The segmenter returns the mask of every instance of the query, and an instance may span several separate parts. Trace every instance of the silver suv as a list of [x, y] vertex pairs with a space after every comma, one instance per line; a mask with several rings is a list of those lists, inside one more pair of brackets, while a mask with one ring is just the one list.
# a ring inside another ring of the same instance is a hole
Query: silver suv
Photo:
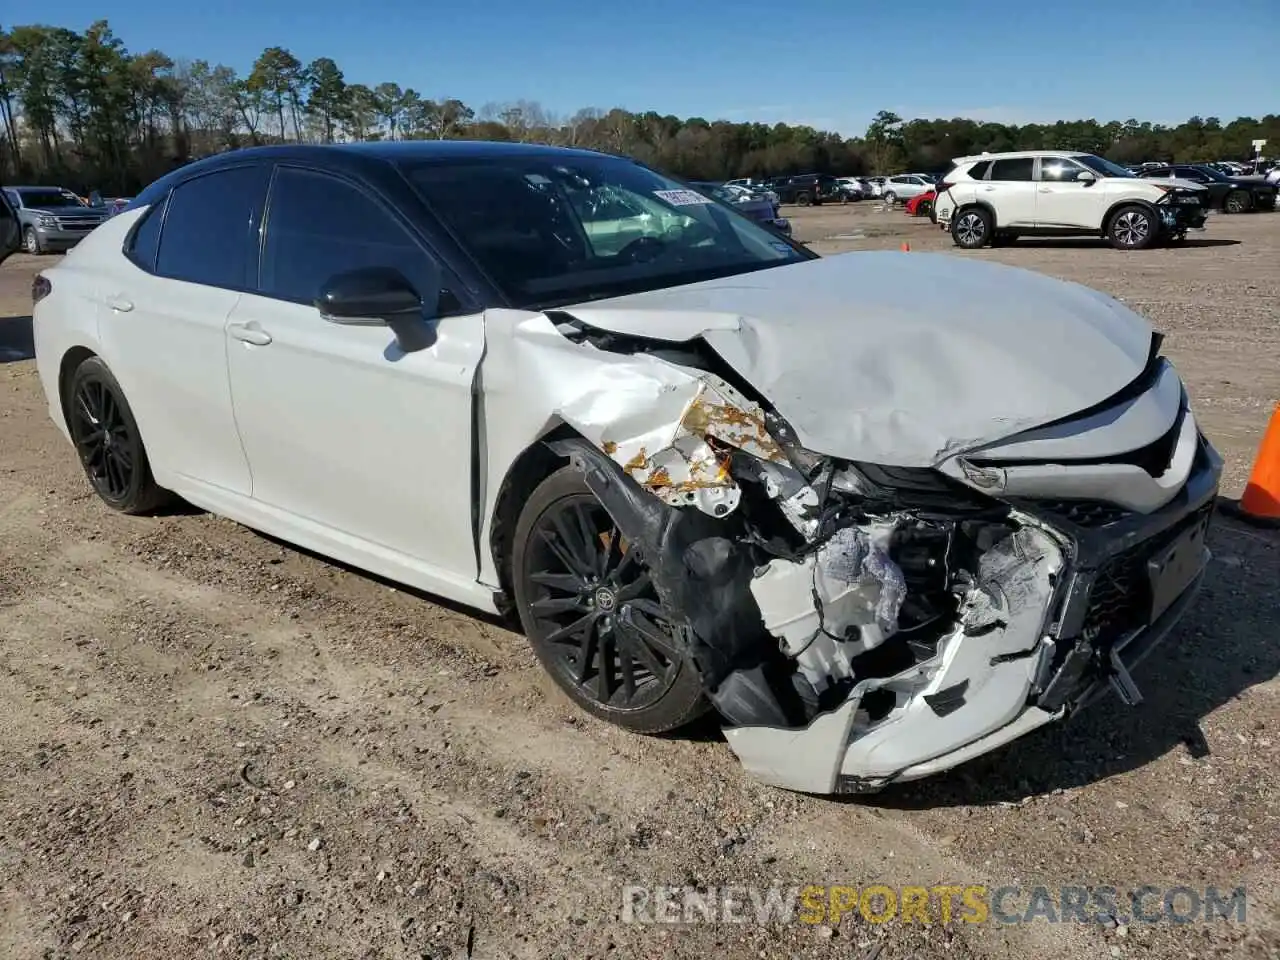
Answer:
[[18, 215], [24, 247], [29, 254], [64, 251], [73, 247], [91, 231], [108, 217], [107, 211], [88, 206], [73, 192], [61, 187], [15, 186], [5, 188], [6, 197]]

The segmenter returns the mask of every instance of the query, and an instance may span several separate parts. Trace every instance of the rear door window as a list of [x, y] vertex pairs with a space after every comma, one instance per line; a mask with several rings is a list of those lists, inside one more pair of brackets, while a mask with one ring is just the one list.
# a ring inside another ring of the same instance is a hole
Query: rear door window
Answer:
[[988, 179], [994, 181], [1031, 181], [1033, 178], [1034, 158], [1030, 157], [1023, 158], [1007, 158], [993, 161], [990, 174]]
[[205, 285], [241, 290], [251, 288], [256, 275], [257, 237], [269, 169], [260, 164], [215, 171], [178, 184], [170, 197], [162, 228], [155, 270], [161, 276]]

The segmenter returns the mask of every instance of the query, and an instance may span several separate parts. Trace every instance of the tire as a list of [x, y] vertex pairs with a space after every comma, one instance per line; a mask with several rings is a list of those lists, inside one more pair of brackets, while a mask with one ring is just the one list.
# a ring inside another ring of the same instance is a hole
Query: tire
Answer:
[[24, 230], [24, 247], [27, 253], [33, 255], [42, 255], [45, 251], [42, 243], [37, 233], [33, 227], [29, 226]]
[[1252, 206], [1252, 198], [1247, 190], [1233, 190], [1226, 195], [1223, 201], [1223, 212], [1234, 214], [1248, 212]]
[[810, 206], [813, 200], [808, 192], [802, 192], [796, 195], [796, 203], [801, 206]]
[[1120, 207], [1112, 217], [1107, 228], [1107, 238], [1113, 248], [1123, 250], [1138, 250], [1145, 249], [1153, 244], [1159, 236], [1159, 226], [1153, 213], [1145, 207], [1134, 205]]
[[970, 206], [957, 211], [951, 221], [951, 232], [954, 244], [963, 249], [978, 249], [989, 243], [994, 233], [991, 214], [982, 207]]
[[894, 205], [897, 201], [897, 197], [896, 192], [890, 191], [884, 194], [884, 201], [889, 205]]
[[[536, 656], [559, 687], [583, 710], [610, 723], [641, 733], [664, 733], [683, 727], [709, 710], [698, 671], [663, 625], [664, 612], [647, 581], [645, 564], [627, 545], [577, 469], [565, 466], [542, 482], [525, 503], [514, 530], [511, 572], [515, 604], [523, 627]], [[607, 573], [591, 575], [603, 566]]]
[[933, 205], [930, 201], [923, 201], [917, 206], [915, 215], [918, 217], [924, 217], [931, 218]]
[[107, 365], [100, 358], [92, 357], [80, 364], [67, 383], [64, 400], [67, 425], [87, 478], [100, 499], [113, 510], [132, 515], [148, 513], [171, 501], [173, 495], [156, 484], [136, 421], [120, 387]]

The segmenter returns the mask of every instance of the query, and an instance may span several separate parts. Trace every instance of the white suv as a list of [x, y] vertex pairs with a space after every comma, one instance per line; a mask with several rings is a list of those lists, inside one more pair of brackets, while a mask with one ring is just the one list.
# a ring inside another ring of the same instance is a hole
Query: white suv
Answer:
[[940, 228], [949, 229], [957, 246], [968, 249], [1010, 242], [1018, 236], [1100, 236], [1119, 249], [1142, 249], [1162, 239], [1184, 239], [1187, 230], [1203, 227], [1207, 214], [1206, 191], [1201, 185], [1185, 180], [1154, 181], [1136, 177], [1126, 169], [1097, 156], [1077, 152], [1036, 151], [961, 157], [937, 185], [936, 218]]

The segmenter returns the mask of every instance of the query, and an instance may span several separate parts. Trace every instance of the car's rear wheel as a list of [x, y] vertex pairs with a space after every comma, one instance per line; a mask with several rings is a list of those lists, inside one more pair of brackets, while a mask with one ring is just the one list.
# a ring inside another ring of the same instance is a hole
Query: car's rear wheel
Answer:
[[107, 366], [100, 358], [92, 357], [79, 364], [66, 387], [65, 408], [68, 427], [87, 478], [97, 494], [110, 508], [129, 514], [147, 513], [168, 502], [172, 495], [156, 484], [135, 418], [118, 383]]
[[44, 251], [43, 245], [34, 227], [28, 226], [24, 232], [24, 245], [26, 252], [32, 255], [41, 255]]
[[969, 207], [961, 210], [953, 217], [951, 231], [954, 243], [963, 249], [978, 249], [985, 245], [993, 235], [991, 215], [981, 207]]
[[628, 543], [575, 468], [566, 466], [542, 482], [525, 504], [515, 528], [512, 570], [515, 599], [522, 625], [538, 658], [557, 684], [583, 709], [605, 720], [641, 733], [662, 733], [682, 727], [709, 709], [697, 670], [686, 655], [678, 627], [659, 601], [639, 549]]
[[883, 197], [886, 203], [893, 206], [897, 201], [897, 196], [895, 192], [891, 191], [885, 193]]
[[1223, 205], [1224, 212], [1233, 214], [1247, 212], [1251, 206], [1251, 198], [1247, 190], [1233, 190], [1224, 198]]
[[801, 206], [808, 206], [812, 204], [812, 199], [809, 193], [802, 192], [796, 195], [796, 203]]
[[1117, 249], [1132, 250], [1144, 249], [1156, 241], [1157, 227], [1154, 215], [1144, 207], [1134, 205], [1121, 208], [1112, 218], [1108, 226], [1107, 235], [1112, 246]]
[[919, 203], [916, 208], [915, 215], [919, 217], [931, 217], [933, 206], [932, 201], [924, 200]]

